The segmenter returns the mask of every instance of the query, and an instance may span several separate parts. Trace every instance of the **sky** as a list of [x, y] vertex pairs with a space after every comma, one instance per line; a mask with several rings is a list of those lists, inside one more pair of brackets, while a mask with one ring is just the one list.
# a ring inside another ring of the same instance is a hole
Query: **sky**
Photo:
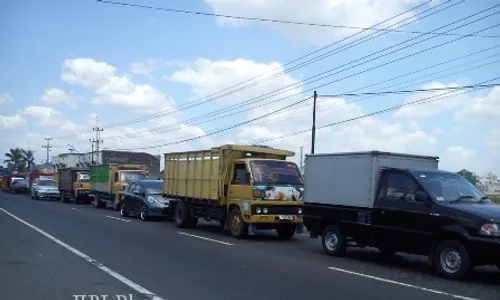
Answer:
[[[440, 169], [455, 171], [465, 168], [483, 175], [487, 172], [500, 173], [500, 87], [452, 90], [448, 88], [500, 82], [500, 27], [500, 4], [494, 0], [452, 0], [448, 1], [394, 0], [263, 0], [255, 1], [233, 0], [118, 0], [114, 2], [212, 13], [334, 25], [316, 26], [261, 22], [168, 12], [163, 10], [116, 5], [92, 0], [3, 0], [0, 4], [0, 151], [6, 152], [11, 148], [20, 147], [34, 150], [37, 164], [46, 158], [45, 139], [52, 138], [50, 156], [69, 152], [69, 145], [80, 152], [90, 151], [95, 127], [101, 128], [102, 149], [144, 151], [157, 155], [165, 152], [204, 149], [228, 143], [245, 144], [262, 144], [294, 151], [294, 161], [299, 162], [301, 148], [305, 156], [311, 152], [312, 94], [318, 91], [315, 153], [376, 150], [440, 156]], [[367, 95], [361, 93], [444, 89], [440, 91]], [[347, 28], [341, 26], [386, 29], [377, 31]], [[410, 102], [428, 101], [417, 105]], [[374, 113], [393, 107], [384, 113]]]

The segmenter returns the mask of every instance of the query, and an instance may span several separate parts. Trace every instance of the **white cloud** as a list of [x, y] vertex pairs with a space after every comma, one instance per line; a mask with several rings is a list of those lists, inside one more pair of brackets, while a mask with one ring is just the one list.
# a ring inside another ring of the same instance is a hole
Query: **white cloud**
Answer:
[[500, 127], [500, 87], [494, 87], [489, 93], [486, 97], [477, 97], [470, 100], [465, 107], [455, 113], [455, 120], [460, 122], [475, 119], [473, 120], [480, 121], [484, 124], [488, 123], [489, 124]]
[[152, 79], [152, 73], [157, 70], [159, 66], [158, 67], [159, 64], [157, 60], [148, 58], [149, 59], [145, 59], [141, 62], [137, 62], [131, 63], [131, 72], [138, 75], [144, 75]]
[[440, 169], [457, 172], [463, 169], [475, 170], [477, 167], [476, 151], [472, 149], [466, 148], [462, 146], [449, 146], [442, 155], [440, 161]]
[[116, 75], [116, 68], [104, 62], [98, 62], [89, 58], [66, 59], [63, 66], [62, 80], [68, 83], [80, 85], [89, 89], [96, 94], [92, 102], [95, 104], [103, 104], [113, 105], [117, 107], [165, 109], [173, 107], [173, 101], [166, 95], [162, 92], [147, 84], [135, 84], [127, 77], [123, 75]]
[[[395, 117], [418, 118], [426, 118], [436, 116], [444, 112], [453, 110], [468, 100], [468, 94], [463, 94], [452, 96], [455, 92], [452, 90], [442, 90], [442, 91], [419, 93], [415, 93], [405, 99], [405, 104], [416, 101], [427, 99], [431, 100], [440, 99], [436, 101], [428, 102], [422, 105], [413, 105], [405, 106], [395, 112]], [[423, 86], [422, 89], [443, 89], [461, 86], [457, 83], [445, 84], [437, 82], [433, 82]], [[443, 97], [443, 99], [439, 98]]]
[[4, 104], [8, 104], [13, 102], [13, 98], [12, 97], [9, 93], [5, 92], [2, 94], [0, 94], [0, 105]]
[[[205, 0], [215, 13], [220, 14], [247, 16], [314, 23], [367, 27], [389, 18], [406, 10], [411, 6], [420, 1], [414, 0], [374, 0], [370, 1], [364, 0], [325, 0], [315, 1], [313, 6], [310, 1], [296, 0], [257, 0], [253, 1], [237, 0]], [[256, 24], [273, 29], [293, 40], [307, 42], [313, 44], [324, 44], [343, 36], [356, 33], [358, 30], [352, 30], [324, 27], [259, 22], [255, 23], [241, 20], [222, 18], [217, 18], [217, 23], [222, 26], [250, 26]], [[392, 23], [414, 15], [409, 13], [395, 20]], [[390, 24], [384, 24], [378, 27], [384, 28]]]
[[17, 129], [22, 126], [26, 123], [26, 120], [20, 115], [16, 113], [15, 115], [9, 116], [4, 116], [0, 115], [0, 130], [4, 130]]
[[30, 106], [24, 109], [24, 113], [36, 126], [54, 128], [54, 127], [59, 128], [63, 131], [68, 132], [74, 132], [83, 129], [83, 128], [77, 125], [71, 121], [66, 119], [60, 111], [50, 107], [38, 106]]
[[56, 88], [45, 89], [44, 95], [42, 95], [41, 100], [44, 102], [55, 105], [62, 103], [66, 103], [70, 108], [75, 109], [77, 108], [77, 98], [78, 98], [72, 91], [68, 93], [60, 89]]

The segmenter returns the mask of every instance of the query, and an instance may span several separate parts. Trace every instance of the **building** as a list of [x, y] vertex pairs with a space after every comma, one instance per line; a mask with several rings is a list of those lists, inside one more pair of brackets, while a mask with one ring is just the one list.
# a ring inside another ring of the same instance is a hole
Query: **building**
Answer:
[[82, 167], [88, 164], [89, 162], [90, 161], [86, 161], [84, 153], [77, 153], [73, 152], [71, 153], [65, 153], [59, 154], [59, 155], [52, 158], [52, 164], [58, 169], [76, 167]]
[[484, 194], [489, 195], [500, 195], [500, 180], [497, 176], [492, 173], [489, 173], [485, 176], [480, 178], [479, 181], [482, 187], [482, 190]]

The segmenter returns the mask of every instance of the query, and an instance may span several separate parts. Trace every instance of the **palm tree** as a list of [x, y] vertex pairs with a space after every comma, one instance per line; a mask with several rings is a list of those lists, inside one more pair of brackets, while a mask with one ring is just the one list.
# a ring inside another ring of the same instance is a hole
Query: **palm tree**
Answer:
[[23, 171], [25, 167], [24, 159], [23, 154], [23, 149], [19, 148], [13, 148], [15, 149], [10, 148], [9, 152], [5, 153], [5, 157], [7, 157], [8, 158], [4, 160], [4, 163], [7, 163], [9, 168], [13, 170]]
[[35, 159], [33, 150], [24, 150], [23, 148], [22, 153], [23, 157], [23, 161], [26, 165], [27, 164], [28, 171], [31, 171], [35, 164]]

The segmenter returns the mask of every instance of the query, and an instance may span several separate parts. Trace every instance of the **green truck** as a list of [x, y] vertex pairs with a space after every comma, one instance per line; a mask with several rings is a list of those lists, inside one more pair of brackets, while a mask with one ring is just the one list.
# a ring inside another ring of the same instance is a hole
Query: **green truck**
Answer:
[[95, 166], [91, 167], [90, 173], [91, 189], [91, 193], [94, 197], [94, 206], [97, 208], [104, 208], [111, 206], [116, 210], [120, 210], [120, 205], [124, 190], [132, 180], [144, 179], [149, 177], [148, 167], [146, 165], [134, 164], [105, 164], [103, 165]]

